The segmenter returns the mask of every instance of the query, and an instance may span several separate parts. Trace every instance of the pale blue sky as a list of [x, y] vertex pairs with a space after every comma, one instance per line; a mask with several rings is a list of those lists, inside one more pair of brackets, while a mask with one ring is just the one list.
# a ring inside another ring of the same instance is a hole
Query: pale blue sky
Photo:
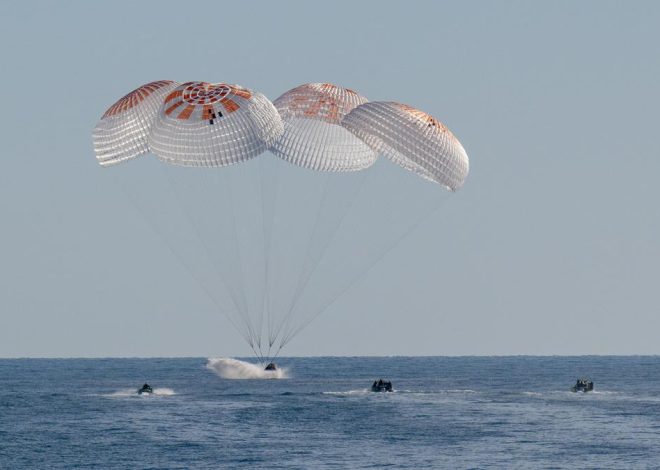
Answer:
[[[5, 92], [0, 120], [3, 168], [0, 174], [0, 357], [248, 355], [249, 349], [145, 222], [108, 173], [95, 162], [90, 133], [100, 115], [119, 97], [143, 83], [158, 79], [222, 81], [257, 89], [272, 99], [301, 83], [323, 81], [356, 89], [372, 100], [396, 100], [416, 106], [440, 118], [459, 138], [470, 156], [471, 172], [465, 185], [427, 222], [288, 346], [287, 355], [622, 354], [660, 354], [660, 214], [658, 114], [660, 107], [660, 4], [656, 2], [194, 2], [26, 2], [0, 3], [0, 81]], [[439, 233], [445, 246], [437, 250]]]

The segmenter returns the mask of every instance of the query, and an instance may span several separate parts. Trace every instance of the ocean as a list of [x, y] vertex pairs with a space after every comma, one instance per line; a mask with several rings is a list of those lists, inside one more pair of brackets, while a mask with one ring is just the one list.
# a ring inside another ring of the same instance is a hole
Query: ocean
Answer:
[[[0, 359], [0, 469], [98, 468], [102, 469], [257, 468], [281, 469], [332, 468], [436, 468], [459, 469], [516, 468], [646, 469], [660, 467], [660, 357], [618, 356], [551, 357], [341, 357], [279, 358], [280, 379], [227, 379], [228, 371], [206, 358], [119, 359]], [[569, 389], [581, 375], [590, 377], [596, 386], [593, 393], [573, 393]], [[378, 377], [393, 381], [393, 393], [371, 393], [368, 388]], [[135, 391], [146, 381], [155, 388], [152, 396], [139, 396]]]

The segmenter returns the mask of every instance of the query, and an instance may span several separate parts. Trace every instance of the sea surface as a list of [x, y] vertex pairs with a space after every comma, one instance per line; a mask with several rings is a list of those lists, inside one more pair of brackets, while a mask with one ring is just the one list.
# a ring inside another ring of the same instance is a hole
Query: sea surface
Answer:
[[[660, 468], [660, 357], [348, 357], [280, 358], [277, 363], [286, 369], [285, 379], [225, 379], [207, 367], [208, 358], [118, 359], [0, 359], [0, 469], [99, 468], [103, 469], [154, 468], [393, 468], [549, 468], [613, 469]], [[569, 389], [581, 375], [590, 377], [596, 385], [593, 393], [572, 393]], [[393, 381], [394, 393], [371, 393], [368, 387], [380, 377]], [[134, 392], [146, 381], [156, 389], [153, 396], [139, 396]]]

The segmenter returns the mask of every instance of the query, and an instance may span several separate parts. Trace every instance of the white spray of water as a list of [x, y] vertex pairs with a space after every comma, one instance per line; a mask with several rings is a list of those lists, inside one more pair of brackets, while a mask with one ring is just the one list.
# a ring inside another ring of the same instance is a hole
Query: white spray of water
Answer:
[[153, 395], [158, 396], [169, 396], [176, 395], [176, 394], [172, 389], [166, 388], [155, 388], [153, 391]]
[[226, 379], [279, 379], [288, 378], [288, 369], [280, 369], [272, 371], [264, 370], [262, 366], [255, 364], [230, 358], [209, 358], [205, 367], [212, 371], [220, 377]]
[[162, 396], [171, 396], [176, 395], [176, 392], [171, 389], [167, 388], [154, 388], [153, 393], [149, 394], [149, 393], [138, 394], [136, 389], [124, 389], [113, 392], [104, 396], [113, 397], [139, 397]]

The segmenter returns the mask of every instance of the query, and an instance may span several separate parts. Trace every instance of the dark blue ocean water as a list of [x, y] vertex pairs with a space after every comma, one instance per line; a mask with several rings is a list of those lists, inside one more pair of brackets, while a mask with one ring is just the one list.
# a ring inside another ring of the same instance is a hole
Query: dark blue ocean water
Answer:
[[[0, 468], [375, 468], [387, 466], [394, 468], [660, 468], [660, 357], [420, 357], [354, 358], [285, 358], [278, 361], [289, 369], [290, 378], [277, 380], [226, 380], [205, 368], [206, 358], [168, 359], [130, 359], [0, 360]], [[578, 376], [587, 375], [595, 382], [595, 393], [577, 394], [567, 391]], [[377, 377], [392, 379], [396, 392], [387, 394], [366, 392]], [[160, 394], [142, 398], [132, 392], [147, 380]]]

